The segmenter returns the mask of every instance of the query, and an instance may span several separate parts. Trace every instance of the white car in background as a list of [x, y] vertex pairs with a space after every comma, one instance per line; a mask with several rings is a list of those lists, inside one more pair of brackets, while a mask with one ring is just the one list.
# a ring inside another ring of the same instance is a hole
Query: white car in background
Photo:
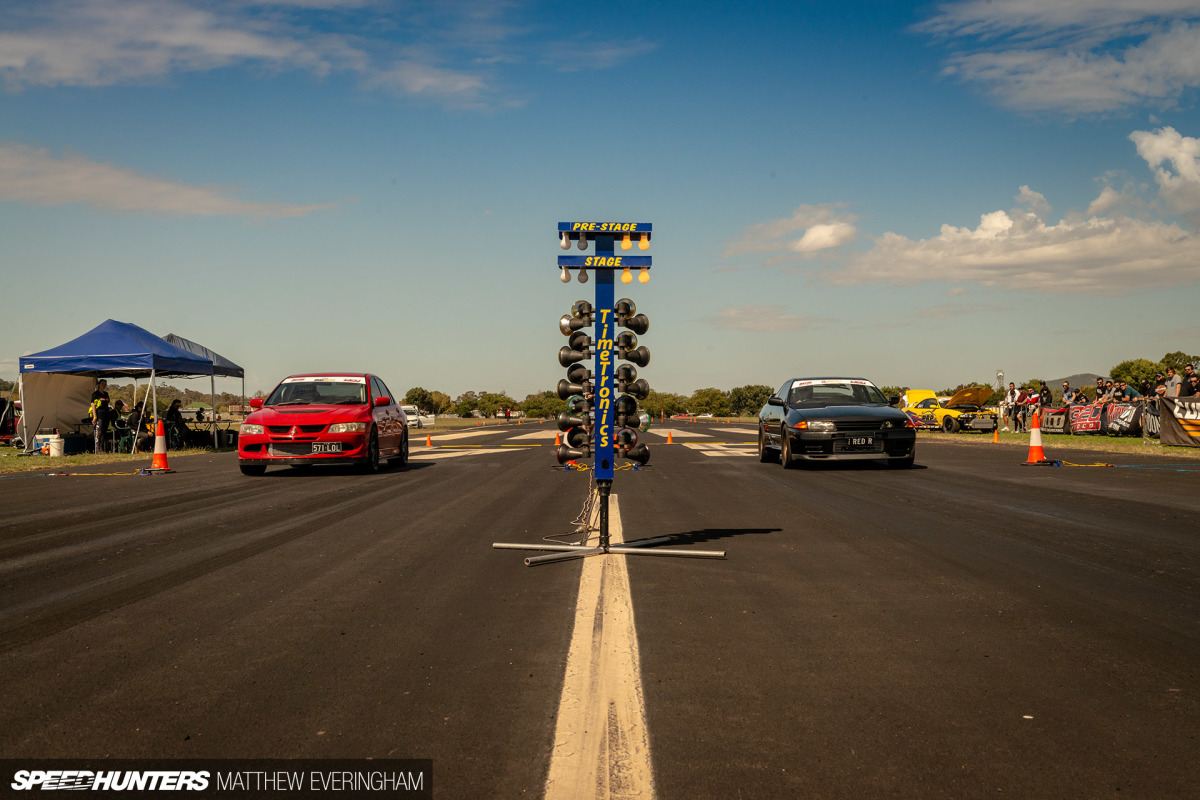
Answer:
[[424, 424], [418, 408], [414, 405], [401, 405], [400, 408], [405, 414], [407, 421], [408, 428], [422, 428]]

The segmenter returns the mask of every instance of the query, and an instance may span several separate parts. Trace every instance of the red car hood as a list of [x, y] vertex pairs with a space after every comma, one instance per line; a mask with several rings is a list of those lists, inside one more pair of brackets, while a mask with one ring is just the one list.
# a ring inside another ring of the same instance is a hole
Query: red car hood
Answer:
[[264, 407], [252, 413], [243, 421], [250, 424], [272, 425], [327, 424], [370, 419], [369, 408], [364, 406], [312, 405], [300, 406]]

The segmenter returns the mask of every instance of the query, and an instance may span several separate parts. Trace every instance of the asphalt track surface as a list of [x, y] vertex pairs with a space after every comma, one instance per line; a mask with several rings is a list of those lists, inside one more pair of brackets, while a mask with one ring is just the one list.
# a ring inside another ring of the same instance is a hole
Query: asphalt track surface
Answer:
[[[671, 547], [727, 550], [727, 560], [627, 558], [656, 797], [665, 798], [1064, 797], [1186, 798], [1200, 786], [1200, 462], [1113, 454], [1113, 468], [1023, 468], [1024, 451], [978, 439], [951, 444], [921, 442], [913, 471], [858, 464], [791, 470], [753, 458], [751, 426], [682, 424], [672, 446], [651, 435], [652, 468], [616, 478], [625, 540], [671, 534]], [[232, 453], [171, 459], [175, 474], [154, 476], [7, 477], [0, 480], [0, 757], [251, 758], [432, 758], [437, 798], [543, 796], [583, 561], [525, 568], [521, 551], [492, 550], [493, 541], [534, 542], [568, 532], [585, 499], [588, 475], [553, 470], [549, 447], [500, 446], [549, 443], [547, 426], [511, 426], [444, 441], [481, 447], [415, 447], [409, 469], [364, 476], [347, 469], [272, 469], [261, 479], [241, 476]]]

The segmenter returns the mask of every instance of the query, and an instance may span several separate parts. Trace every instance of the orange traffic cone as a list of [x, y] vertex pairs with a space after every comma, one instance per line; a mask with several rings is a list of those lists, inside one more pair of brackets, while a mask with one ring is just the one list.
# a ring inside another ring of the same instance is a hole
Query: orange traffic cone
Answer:
[[562, 443], [561, 438], [561, 433], [556, 433], [555, 443], [554, 441], [555, 446], [561, 446]]
[[999, 432], [998, 428], [994, 427], [993, 434], [993, 438], [992, 443], [999, 443], [999, 435], [998, 437]]
[[428, 434], [427, 435], [426, 447], [433, 447], [432, 443], [431, 436], [432, 435]]
[[669, 444], [673, 444], [673, 438], [672, 431], [668, 431], [668, 435], [667, 442]]
[[1023, 465], [1034, 465], [1057, 466], [1059, 462], [1047, 459], [1043, 450], [1040, 428], [1040, 416], [1038, 412], [1034, 410], [1030, 433], [1030, 449], [1028, 459]]
[[172, 472], [168, 465], [166, 441], [164, 423], [161, 419], [157, 421], [156, 432], [152, 463], [150, 469], [151, 471], [160, 472]]

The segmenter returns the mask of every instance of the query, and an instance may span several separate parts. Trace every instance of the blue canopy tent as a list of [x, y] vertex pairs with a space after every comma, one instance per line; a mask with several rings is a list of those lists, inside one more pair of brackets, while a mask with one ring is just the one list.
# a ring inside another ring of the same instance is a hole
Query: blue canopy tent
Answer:
[[[170, 332], [163, 338], [168, 342], [189, 352], [199, 357], [211, 360], [213, 364], [213, 375], [218, 376], [233, 377], [240, 378], [242, 383], [241, 398], [241, 407], [244, 411], [246, 405], [245, 394], [244, 369], [230, 360], [203, 345]], [[211, 387], [212, 416], [209, 423], [213, 429], [214, 441], [216, 444], [216, 429], [215, 378]]]
[[[94, 381], [99, 378], [131, 377], [135, 379], [143, 377], [148, 379], [147, 398], [154, 392], [154, 378], [173, 376], [214, 375], [213, 361], [176, 346], [136, 325], [109, 319], [83, 335], [54, 348], [20, 357], [20, 378], [23, 412], [20, 436], [29, 450], [39, 428], [77, 429], [88, 405]], [[156, 405], [151, 404], [156, 420]]]

